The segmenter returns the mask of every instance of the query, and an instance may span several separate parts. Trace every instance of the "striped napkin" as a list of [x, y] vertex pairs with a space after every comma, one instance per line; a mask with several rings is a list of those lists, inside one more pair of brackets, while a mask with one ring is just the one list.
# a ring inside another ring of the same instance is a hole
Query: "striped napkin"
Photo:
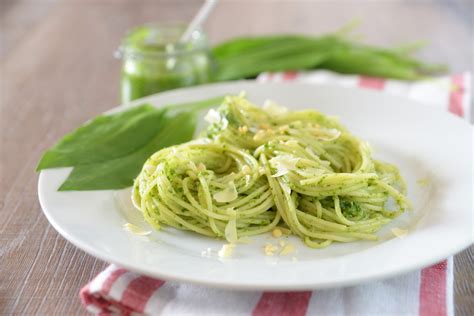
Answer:
[[[154, 279], [131, 272], [112, 264], [82, 289], [80, 295], [83, 304], [89, 312], [99, 315], [181, 315], [185, 314], [190, 315], [290, 315], [294, 316], [315, 314], [322, 315], [410, 315], [433, 316], [453, 315], [453, 261], [452, 257], [432, 266], [394, 278], [351, 287], [323, 290], [295, 292], [270, 292], [225, 290], [183, 283]], [[391, 94], [405, 96], [450, 112], [461, 117], [470, 118], [470, 98], [471, 78], [469, 73], [411, 83], [360, 76], [347, 76], [324, 71], [304, 72], [264, 73], [256, 80], [263, 82], [291, 81], [318, 84], [328, 83], [351, 87], [359, 87], [379, 90]]]

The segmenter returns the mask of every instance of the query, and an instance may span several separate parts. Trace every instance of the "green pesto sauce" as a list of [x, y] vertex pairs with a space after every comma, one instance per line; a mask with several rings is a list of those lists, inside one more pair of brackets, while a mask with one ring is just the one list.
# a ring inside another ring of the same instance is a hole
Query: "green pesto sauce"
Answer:
[[162, 91], [205, 83], [210, 81], [211, 62], [204, 37], [187, 43], [177, 43], [183, 29], [179, 26], [168, 26], [146, 25], [135, 28], [127, 35], [122, 46], [122, 52], [123, 60], [121, 78], [121, 102], [127, 102]]

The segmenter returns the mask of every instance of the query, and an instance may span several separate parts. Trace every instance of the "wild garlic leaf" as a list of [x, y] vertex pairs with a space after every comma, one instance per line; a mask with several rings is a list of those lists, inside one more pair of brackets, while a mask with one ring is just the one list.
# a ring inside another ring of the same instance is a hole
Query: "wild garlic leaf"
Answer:
[[[410, 56], [411, 49], [389, 48], [382, 48], [365, 45], [350, 39], [343, 31], [317, 37], [298, 35], [276, 35], [252, 37], [242, 37], [229, 40], [214, 47], [212, 51], [217, 67], [213, 77], [215, 81], [221, 81], [256, 77], [259, 73], [267, 71], [280, 71], [314, 69], [327, 69], [338, 72], [408, 80], [420, 79], [425, 75], [435, 74], [445, 71], [446, 66], [427, 64]], [[420, 47], [412, 45], [408, 47]]]
[[194, 133], [197, 121], [196, 116], [193, 112], [184, 112], [171, 117], [166, 115], [160, 122], [160, 129], [156, 135], [148, 141], [146, 145], [127, 155], [122, 157], [101, 162], [76, 166], [66, 180], [59, 189], [59, 191], [120, 189], [128, 187], [132, 185], [134, 179], [138, 174], [147, 158], [159, 149], [190, 140]]
[[108, 115], [100, 115], [67, 135], [50, 149], [46, 151], [37, 167], [38, 170], [60, 167], [74, 167], [73, 171], [62, 185], [59, 190], [89, 190], [118, 189], [130, 186], [148, 157], [159, 149], [191, 140], [195, 131], [200, 110], [219, 105], [224, 97], [216, 97], [211, 99], [165, 106], [158, 108], [149, 105], [141, 105], [119, 113]]
[[37, 167], [37, 170], [50, 168], [74, 166], [82, 164], [99, 162], [121, 157], [130, 154], [143, 146], [156, 134], [159, 129], [165, 110], [152, 107], [151, 105], [145, 104], [126, 111], [110, 115], [101, 115], [70, 133], [65, 136], [55, 145], [44, 154]]
[[[330, 38], [324, 38], [316, 40], [298, 36], [280, 38], [278, 37], [273, 37], [273, 41], [263, 41], [250, 47], [245, 47], [240, 54], [220, 53], [215, 53], [223, 50], [218, 47], [214, 52], [215, 59], [218, 67], [215, 73], [215, 79], [219, 81], [252, 77], [256, 76], [260, 73], [266, 71], [277, 71], [307, 69], [313, 68], [328, 58], [330, 51], [328, 46], [333, 42]], [[330, 49], [336, 49], [332, 45]]]

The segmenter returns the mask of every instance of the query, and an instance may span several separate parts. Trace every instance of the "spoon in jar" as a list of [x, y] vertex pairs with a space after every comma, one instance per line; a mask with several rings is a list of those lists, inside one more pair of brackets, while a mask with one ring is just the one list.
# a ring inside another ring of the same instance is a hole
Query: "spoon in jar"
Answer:
[[193, 31], [200, 27], [203, 24], [217, 4], [218, 0], [206, 0], [205, 2], [200, 9], [193, 19], [184, 32], [181, 36], [179, 41], [180, 43], [184, 43], [189, 41], [191, 36], [192, 36]]

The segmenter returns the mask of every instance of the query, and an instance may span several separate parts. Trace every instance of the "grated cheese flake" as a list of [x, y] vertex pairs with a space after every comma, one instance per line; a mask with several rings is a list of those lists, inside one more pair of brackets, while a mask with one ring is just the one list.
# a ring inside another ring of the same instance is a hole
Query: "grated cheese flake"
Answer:
[[233, 243], [229, 244], [224, 244], [220, 250], [219, 249], [218, 255], [220, 258], [224, 258], [231, 257], [233, 253], [235, 246], [235, 244], [231, 244]]
[[229, 221], [225, 228], [225, 237], [227, 241], [231, 243], [235, 243], [238, 241], [238, 237], [236, 223], [236, 219], [234, 218], [230, 220]]
[[274, 158], [270, 159], [270, 164], [272, 167], [277, 169], [276, 173], [271, 177], [279, 177], [284, 175], [292, 171], [297, 169], [296, 165], [300, 159], [301, 158], [296, 158], [290, 155], [281, 155], [283, 156], [272, 157]]
[[283, 247], [282, 245], [282, 250], [280, 251], [280, 255], [283, 256], [285, 256], [291, 254], [295, 252], [295, 248], [294, 245], [290, 244], [291, 243], [286, 243]]
[[280, 115], [284, 114], [288, 112], [288, 109], [276, 103], [275, 101], [271, 100], [266, 100], [263, 105], [262, 107], [268, 114], [275, 115]]
[[408, 233], [408, 230], [403, 228], [395, 227], [396, 228], [392, 228], [391, 231], [395, 236], [401, 238], [405, 237]]
[[213, 195], [213, 198], [218, 202], [224, 203], [233, 201], [238, 198], [238, 193], [236, 189], [235, 184], [232, 180], [231, 182], [229, 182], [226, 188], [218, 192]]
[[208, 123], [213, 124], [217, 124], [220, 122], [221, 118], [220, 114], [217, 110], [213, 109], [210, 109], [204, 118]]
[[269, 256], [273, 256], [277, 250], [277, 247], [270, 243], [267, 243], [264, 247], [264, 251], [265, 255]]
[[145, 230], [133, 224], [129, 223], [125, 223], [123, 226], [124, 229], [138, 236], [145, 236], [151, 234], [151, 231], [149, 230]]

